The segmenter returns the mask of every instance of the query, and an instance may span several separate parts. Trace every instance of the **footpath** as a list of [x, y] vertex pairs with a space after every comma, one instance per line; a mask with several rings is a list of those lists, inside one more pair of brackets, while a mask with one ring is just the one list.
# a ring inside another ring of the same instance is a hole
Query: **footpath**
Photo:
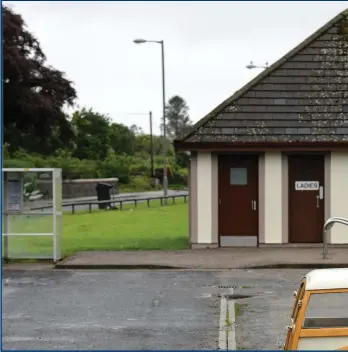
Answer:
[[48, 269], [54, 267], [57, 269], [94, 269], [98, 270], [111, 269], [177, 269], [206, 270], [243, 269], [289, 268], [306, 268], [310, 269], [319, 268], [342, 267], [348, 267], [348, 248], [329, 248], [329, 255], [327, 259], [321, 259], [322, 248], [230, 248], [187, 250], [165, 251], [158, 250], [148, 251], [99, 251], [79, 252], [55, 264], [4, 264], [2, 269], [9, 270], [27, 270], [34, 269], [39, 267]]
[[348, 248], [330, 248], [328, 258], [324, 260], [321, 256], [322, 252], [322, 248], [218, 248], [220, 249], [194, 250], [160, 251], [126, 251], [118, 252], [114, 251], [106, 252], [95, 251], [91, 252], [80, 252], [67, 258], [56, 265], [56, 268], [81, 269], [142, 268], [185, 269], [233, 269], [256, 268], [307, 268], [334, 267], [348, 267]]

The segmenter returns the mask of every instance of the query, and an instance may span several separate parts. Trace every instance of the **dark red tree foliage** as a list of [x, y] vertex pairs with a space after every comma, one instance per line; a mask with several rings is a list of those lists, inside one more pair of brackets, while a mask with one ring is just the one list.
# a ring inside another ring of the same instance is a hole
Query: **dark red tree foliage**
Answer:
[[72, 105], [76, 97], [76, 92], [72, 85], [62, 72], [46, 65], [46, 58], [37, 39], [28, 31], [21, 15], [17, 14], [9, 7], [2, 6], [3, 34], [3, 87], [4, 91], [3, 108], [4, 143], [9, 144], [9, 150], [14, 151], [21, 147], [29, 151], [48, 154], [70, 141], [73, 137], [73, 132], [70, 124], [62, 109], [65, 104]]

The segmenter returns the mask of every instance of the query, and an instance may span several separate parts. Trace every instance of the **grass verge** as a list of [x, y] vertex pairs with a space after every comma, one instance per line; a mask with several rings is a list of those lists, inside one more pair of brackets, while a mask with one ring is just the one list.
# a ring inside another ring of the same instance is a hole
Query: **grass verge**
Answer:
[[[102, 250], [174, 250], [188, 248], [188, 212], [187, 205], [183, 199], [176, 199], [174, 205], [170, 199], [168, 206], [161, 206], [158, 200], [151, 201], [149, 209], [146, 202], [138, 203], [136, 208], [131, 204], [124, 204], [123, 210], [95, 210], [91, 213], [82, 210], [73, 215], [65, 212], [62, 218], [62, 253], [64, 257], [80, 251]], [[53, 244], [52, 237], [40, 236], [33, 237], [29, 236], [9, 237], [9, 254], [15, 256], [19, 254], [32, 254], [32, 256], [48, 255], [52, 253]], [[38, 216], [37, 217], [17, 216], [10, 220], [10, 233], [31, 233], [40, 232], [47, 233], [52, 232], [52, 217]]]
[[247, 306], [247, 304], [243, 304], [235, 303], [235, 316], [237, 317], [242, 315], [244, 311]]
[[232, 324], [230, 320], [229, 312], [227, 309], [226, 313], [225, 322], [226, 327], [230, 327]]

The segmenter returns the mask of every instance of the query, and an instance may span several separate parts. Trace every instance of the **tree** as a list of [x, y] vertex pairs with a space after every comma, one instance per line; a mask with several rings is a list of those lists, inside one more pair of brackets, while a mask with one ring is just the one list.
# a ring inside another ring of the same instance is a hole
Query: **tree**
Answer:
[[143, 135], [144, 133], [143, 129], [141, 127], [134, 124], [130, 127], [130, 130], [136, 135]]
[[185, 100], [181, 97], [176, 95], [169, 99], [168, 103], [166, 107], [166, 131], [169, 138], [174, 139], [186, 132], [188, 128], [192, 125], [188, 112], [189, 108]]
[[71, 122], [75, 132], [75, 141], [76, 147], [73, 153], [73, 156], [81, 159], [104, 160], [107, 156], [110, 145], [110, 120], [108, 116], [95, 112], [91, 109], [88, 110], [84, 108], [80, 111], [76, 111], [73, 115]]
[[110, 144], [112, 148], [116, 154], [125, 153], [131, 155], [133, 155], [135, 151], [136, 141], [136, 137], [133, 131], [125, 125], [116, 123], [112, 123], [110, 127]]
[[30, 151], [50, 154], [54, 149], [71, 141], [73, 137], [73, 132], [67, 117], [61, 109], [66, 105], [72, 105], [76, 97], [76, 92], [71, 82], [64, 77], [64, 73], [46, 65], [46, 58], [37, 39], [27, 30], [25, 23], [21, 16], [6, 6], [2, 6], [3, 32], [3, 77], [4, 97], [3, 101], [4, 115], [4, 141], [8, 144], [10, 152], [17, 150], [20, 146]]
[[[181, 97], [176, 95], [169, 99], [166, 109], [166, 121], [167, 119], [166, 127], [166, 131], [168, 135], [172, 140], [178, 138], [182, 135], [185, 134], [192, 125], [188, 112], [189, 108], [185, 100]], [[175, 154], [176, 162], [180, 167], [184, 168], [188, 167], [189, 161], [189, 155], [184, 152], [176, 152]], [[162, 131], [163, 129], [163, 123], [162, 125]]]
[[[151, 152], [150, 135], [146, 134], [136, 135], [136, 152], [143, 157], [147, 156], [145, 155], [150, 155]], [[163, 153], [163, 137], [154, 135], [153, 138], [153, 151], [154, 155], [159, 155]]]

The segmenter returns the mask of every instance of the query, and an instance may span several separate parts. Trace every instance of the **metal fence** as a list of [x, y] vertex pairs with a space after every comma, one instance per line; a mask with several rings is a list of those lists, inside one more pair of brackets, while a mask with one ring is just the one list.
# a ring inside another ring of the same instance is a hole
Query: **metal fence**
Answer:
[[[184, 203], [187, 203], [188, 195], [171, 195], [173, 196], [162, 197], [164, 196], [152, 197], [136, 198], [114, 199], [107, 200], [103, 201], [94, 200], [73, 202], [62, 203], [63, 210], [64, 212], [64, 208], [70, 208], [72, 214], [75, 214], [77, 209], [82, 207], [86, 207], [86, 211], [87, 209], [90, 214], [93, 210], [93, 206], [102, 204], [106, 204], [110, 207], [115, 207], [119, 210], [123, 210], [125, 204], [134, 204], [135, 209], [138, 204], [146, 202], [147, 207], [151, 207], [151, 201], [158, 200], [160, 201], [160, 205], [162, 206], [166, 205], [166, 199], [168, 204], [175, 204], [177, 198], [184, 199]], [[51, 208], [49, 205], [45, 206], [31, 208], [32, 211], [39, 210], [43, 211]]]

